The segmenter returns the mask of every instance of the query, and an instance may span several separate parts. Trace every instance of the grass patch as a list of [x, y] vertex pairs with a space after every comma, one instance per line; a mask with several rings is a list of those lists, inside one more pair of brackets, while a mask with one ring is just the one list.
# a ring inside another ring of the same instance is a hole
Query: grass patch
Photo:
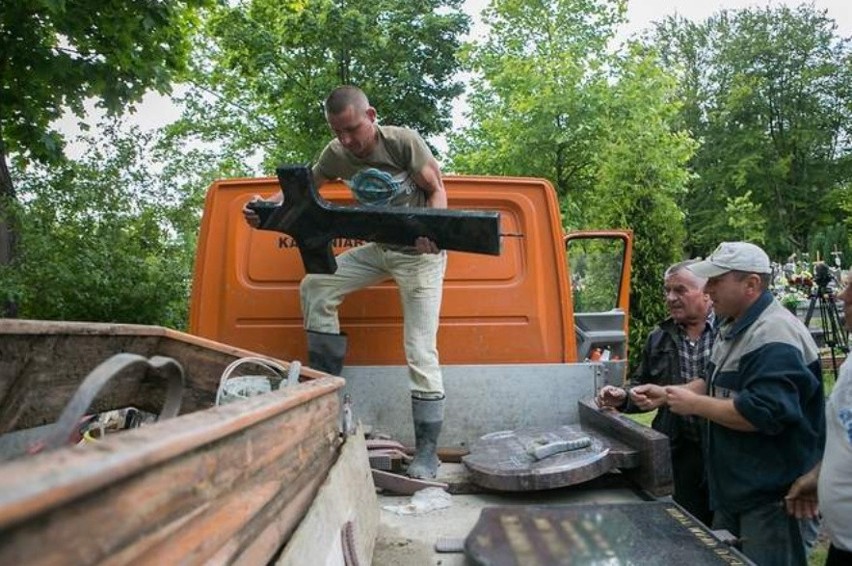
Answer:
[[643, 413], [634, 413], [624, 415], [637, 422], [644, 425], [650, 427], [653, 420], [656, 415], [657, 411], [656, 410]]
[[811, 553], [808, 559], [809, 566], [820, 566], [824, 565], [826, 560], [830, 543], [826, 536], [820, 536]]

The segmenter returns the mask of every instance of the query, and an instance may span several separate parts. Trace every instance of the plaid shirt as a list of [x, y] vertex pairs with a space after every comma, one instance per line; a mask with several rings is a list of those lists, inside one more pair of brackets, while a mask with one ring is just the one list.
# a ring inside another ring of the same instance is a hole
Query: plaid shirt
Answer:
[[[684, 384], [695, 379], [706, 379], [706, 372], [715, 335], [715, 315], [712, 308], [706, 318], [705, 326], [700, 337], [696, 341], [692, 341], [682, 326], [678, 325], [678, 337], [677, 346], [679, 354], [680, 376]], [[700, 427], [698, 419], [694, 416], [683, 416], [684, 424], [683, 433], [688, 438], [697, 442], [700, 438]]]

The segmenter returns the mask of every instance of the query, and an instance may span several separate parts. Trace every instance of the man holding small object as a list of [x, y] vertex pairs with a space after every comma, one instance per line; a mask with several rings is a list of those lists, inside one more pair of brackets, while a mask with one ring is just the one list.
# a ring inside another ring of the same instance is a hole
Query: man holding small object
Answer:
[[709, 505], [700, 437], [700, 427], [696, 419], [673, 414], [664, 403], [661, 395], [652, 393], [664, 391], [662, 386], [687, 383], [704, 377], [714, 335], [714, 318], [710, 300], [703, 290], [706, 280], [691, 273], [686, 267], [696, 260], [675, 263], [667, 269], [664, 276], [664, 287], [666, 304], [670, 317], [661, 323], [649, 336], [642, 353], [639, 366], [632, 374], [627, 388], [603, 386], [596, 399], [598, 406], [614, 408], [625, 413], [645, 412], [659, 409], [651, 425], [654, 429], [667, 435], [670, 440], [674, 490], [673, 499], [696, 518], [707, 525], [711, 525], [712, 515]]
[[714, 512], [713, 528], [727, 530], [741, 541], [743, 554], [760, 565], [806, 564], [805, 547], [798, 520], [785, 512], [784, 498], [795, 479], [814, 467], [822, 455], [825, 438], [824, 399], [818, 350], [809, 332], [799, 320], [776, 301], [767, 288], [771, 274], [769, 258], [760, 247], [744, 242], [724, 242], [705, 260], [688, 267], [694, 274], [707, 278], [706, 288], [721, 324], [712, 351], [706, 378], [686, 385], [665, 387], [665, 403], [673, 413], [706, 418], [705, 452], [711, 507]]

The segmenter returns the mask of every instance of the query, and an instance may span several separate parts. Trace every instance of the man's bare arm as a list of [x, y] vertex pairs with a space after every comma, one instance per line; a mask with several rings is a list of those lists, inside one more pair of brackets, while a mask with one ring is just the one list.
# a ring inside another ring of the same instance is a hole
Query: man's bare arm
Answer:
[[436, 160], [432, 158], [421, 171], [414, 175], [414, 179], [417, 184], [427, 195], [427, 206], [431, 208], [447, 208], [447, 198], [446, 191], [443, 184], [440, 167]]
[[[434, 158], [431, 158], [424, 168], [421, 171], [414, 175], [414, 179], [417, 184], [427, 195], [427, 207], [444, 209], [447, 208], [447, 197], [441, 175], [440, 166]], [[435, 243], [425, 236], [416, 238], [414, 245], [419, 253], [427, 253], [434, 254], [441, 251]]]
[[703, 378], [699, 378], [688, 382], [682, 386], [695, 393], [701, 394], [705, 393], [706, 389], [707, 389], [705, 380]]

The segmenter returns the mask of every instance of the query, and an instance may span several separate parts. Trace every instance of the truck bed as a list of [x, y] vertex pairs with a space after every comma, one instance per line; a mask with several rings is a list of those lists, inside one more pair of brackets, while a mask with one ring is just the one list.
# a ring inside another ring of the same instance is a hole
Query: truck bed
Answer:
[[[442, 463], [437, 480], [447, 483], [452, 496], [449, 506], [405, 515], [398, 511], [411, 505], [413, 496], [377, 493], [370, 475], [366, 446], [361, 429], [345, 441], [340, 456], [307, 515], [282, 552], [278, 565], [315, 564], [397, 566], [455, 566], [475, 564], [503, 565], [596, 564], [688, 564], [692, 566], [723, 564], [751, 564], [746, 558], [723, 542], [667, 497], [656, 498], [638, 487], [620, 472], [610, 473], [588, 482], [564, 488], [522, 493], [500, 493], [481, 489], [473, 484], [464, 464]], [[479, 517], [508, 519], [501, 523], [485, 525]], [[495, 551], [483, 557], [482, 548], [493, 544]], [[449, 551], [436, 550], [437, 543]]]
[[[380, 513], [379, 528], [372, 563], [377, 566], [401, 566], [424, 565], [459, 566], [469, 564], [462, 552], [436, 552], [436, 541], [443, 539], [448, 542], [462, 542], [474, 528], [483, 509], [496, 506], [532, 506], [578, 504], [605, 504], [647, 501], [647, 497], [613, 475], [597, 481], [582, 485], [544, 491], [522, 493], [468, 492], [452, 494], [452, 503], [450, 507], [418, 515], [401, 515], [387, 509], [406, 505], [412, 497], [389, 494], [378, 494], [378, 503]], [[442, 464], [438, 480], [448, 482], [451, 486], [466, 484], [464, 479], [466, 475], [463, 464]]]

